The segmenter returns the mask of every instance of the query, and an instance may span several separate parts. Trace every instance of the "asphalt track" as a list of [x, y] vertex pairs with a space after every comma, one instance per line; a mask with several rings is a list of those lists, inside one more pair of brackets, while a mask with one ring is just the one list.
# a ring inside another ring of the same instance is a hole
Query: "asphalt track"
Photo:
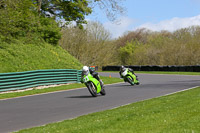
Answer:
[[[21, 129], [44, 125], [45, 124], [60, 121], [77, 117], [83, 115], [87, 114], [117, 107], [122, 105], [156, 97], [179, 91], [193, 87], [200, 86], [200, 76], [168, 75], [137, 74], [142, 85], [136, 86], [131, 86], [127, 83], [122, 83], [110, 85], [106, 85], [106, 96], [99, 96], [95, 98], [92, 97], [89, 92], [86, 88], [82, 88], [74, 90], [64, 91], [52, 93], [30, 96], [18, 98], [9, 99], [5, 100], [0, 100], [0, 133], [4, 133], [16, 131]], [[119, 77], [118, 73], [100, 73], [100, 75], [106, 76]]]

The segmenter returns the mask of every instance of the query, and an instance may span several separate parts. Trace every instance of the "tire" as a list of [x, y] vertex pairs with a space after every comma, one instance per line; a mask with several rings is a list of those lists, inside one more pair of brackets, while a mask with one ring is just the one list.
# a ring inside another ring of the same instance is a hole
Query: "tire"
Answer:
[[140, 85], [139, 81], [137, 84], [136, 82], [136, 85]]
[[132, 85], [134, 85], [133, 81], [131, 80], [133, 79], [127, 78], [127, 81]]
[[93, 97], [97, 97], [97, 94], [95, 84], [94, 86], [93, 82], [89, 82], [88, 84], [87, 82], [87, 87], [89, 91]]
[[106, 92], [104, 88], [102, 88], [100, 94], [102, 95], [106, 95]]

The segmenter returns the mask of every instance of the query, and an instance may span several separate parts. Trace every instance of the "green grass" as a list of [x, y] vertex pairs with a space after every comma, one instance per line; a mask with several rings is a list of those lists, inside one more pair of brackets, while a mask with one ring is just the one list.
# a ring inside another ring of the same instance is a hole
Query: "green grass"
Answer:
[[48, 69], [81, 69], [83, 65], [76, 59], [63, 49], [59, 46], [53, 46], [49, 44], [45, 43], [31, 44], [23, 44], [23, 43], [19, 41], [19, 43], [13, 44], [1, 43], [0, 41], [0, 73], [13, 72], [18, 72], [35, 70]]
[[[200, 75], [200, 72], [172, 72], [158, 71], [134, 71], [137, 75], [137, 73], [146, 74], [169, 74], [182, 75]], [[109, 72], [118, 73], [118, 71], [98, 71], [101, 72]]]
[[[25, 96], [39, 94], [51, 92], [66, 90], [70, 89], [74, 89], [82, 87], [85, 87], [85, 85], [80, 83], [76, 83], [74, 84], [64, 85], [55, 87], [51, 87], [43, 89], [37, 89], [29, 90], [21, 92], [17, 92], [9, 93], [0, 94], [0, 99], [12, 98], [16, 97]], [[104, 84], [110, 84], [114, 83], [121, 82], [124, 80], [118, 78], [110, 77], [112, 78], [106, 77], [101, 77], [102, 81], [103, 79]]]
[[200, 130], [200, 87], [195, 89], [194, 89], [167, 96], [156, 98], [135, 103], [114, 109], [109, 110], [101, 112], [94, 113], [76, 118], [71, 120], [67, 120], [60, 122], [44, 125], [46, 126], [37, 127], [29, 129], [25, 129], [18, 132], [19, 133], [38, 133], [43, 132], [54, 133], [58, 132], [59, 133], [198, 133]]

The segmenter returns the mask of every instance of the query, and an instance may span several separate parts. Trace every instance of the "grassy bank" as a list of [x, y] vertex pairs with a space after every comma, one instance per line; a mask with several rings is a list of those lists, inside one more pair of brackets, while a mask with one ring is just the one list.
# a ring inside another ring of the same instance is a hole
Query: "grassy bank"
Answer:
[[80, 69], [82, 68], [82, 64], [80, 62], [59, 46], [55, 46], [42, 42], [44, 43], [32, 44], [25, 44], [21, 42], [23, 41], [18, 41], [18, 42], [14, 44], [0, 43], [0, 73], [13, 72], [17, 72], [34, 70], [45, 69]]
[[66, 120], [62, 122], [54, 123], [39, 127], [32, 128], [19, 131], [18, 133], [28, 133], [43, 132], [56, 133], [54, 132], [64, 133], [68, 132], [73, 133], [77, 133], [77, 132], [81, 133], [85, 132], [100, 133], [120, 133], [124, 132], [129, 133], [181, 133], [185, 132], [188, 133], [196, 133], [200, 131], [200, 122], [199, 124], [200, 118], [200, 100], [199, 102], [200, 96], [200, 87], [195, 89], [167, 96], [160, 97], [145, 101], [134, 103], [129, 105], [114, 109], [82, 116], [75, 119], [70, 120]]
[[[77, 84], [71, 84], [54, 87], [51, 87], [43, 89], [37, 89], [29, 90], [21, 92], [16, 92], [8, 93], [0, 94], [0, 99], [12, 98], [16, 97], [25, 96], [39, 94], [51, 92], [66, 90], [78, 88], [83, 87], [85, 87], [85, 85], [80, 83], [75, 83]], [[103, 79], [104, 84], [110, 84], [120, 82], [122, 82], [122, 79], [117, 78], [101, 77], [102, 81]]]

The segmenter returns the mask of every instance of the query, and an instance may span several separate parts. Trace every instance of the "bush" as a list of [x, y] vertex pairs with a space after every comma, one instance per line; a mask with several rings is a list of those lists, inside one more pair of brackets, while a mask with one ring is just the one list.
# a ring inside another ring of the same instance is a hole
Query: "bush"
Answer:
[[58, 44], [59, 39], [61, 38], [61, 34], [60, 30], [61, 30], [58, 26], [58, 24], [51, 18], [41, 17], [40, 20], [40, 25], [38, 29], [38, 31], [43, 39], [47, 42], [51, 44], [55, 44], [54, 45]]

